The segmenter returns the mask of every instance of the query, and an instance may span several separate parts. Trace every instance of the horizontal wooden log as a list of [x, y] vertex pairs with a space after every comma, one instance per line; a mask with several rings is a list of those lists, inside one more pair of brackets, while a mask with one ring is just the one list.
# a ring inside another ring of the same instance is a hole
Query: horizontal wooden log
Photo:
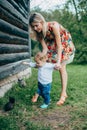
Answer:
[[14, 0], [16, 3], [20, 4], [27, 10], [29, 9], [27, 8], [28, 6], [28, 1], [30, 0]]
[[28, 0], [22, 0], [26, 10], [28, 9]]
[[0, 67], [0, 80], [1, 80], [7, 77], [18, 73], [28, 68], [29, 66], [24, 65], [20, 62], [24, 61], [28, 62], [31, 60], [27, 59], [26, 60], [22, 60], [17, 62], [5, 65]]
[[26, 31], [28, 31], [28, 25], [26, 24], [25, 23], [14, 16], [7, 11], [5, 10], [1, 7], [0, 8], [0, 18], [8, 22], [9, 23], [10, 23]]
[[28, 13], [29, 13], [27, 10], [27, 14], [23, 6], [19, 3], [19, 6], [28, 17]]
[[25, 59], [30, 58], [29, 53], [25, 52], [27, 53], [20, 53], [6, 54], [1, 55], [0, 53], [0, 66], [4, 65], [18, 61]]
[[13, 25], [12, 25], [1, 19], [0, 20], [0, 30], [3, 32], [10, 33], [8, 34], [19, 36], [23, 38], [27, 38], [28, 40], [28, 32], [25, 31], [16, 27]]
[[25, 23], [28, 24], [28, 20], [27, 19], [23, 17], [23, 15], [16, 10], [8, 1], [4, 0], [0, 0], [0, 6], [2, 7], [12, 14], [12, 15], [21, 20]]
[[0, 44], [0, 54], [3, 54], [14, 53], [27, 52], [29, 52], [29, 47], [25, 45], [13, 45], [7, 44], [9, 45], [5, 44]]
[[[11, 2], [12, 7], [13, 5], [16, 10], [17, 8], [17, 12], [18, 10], [27, 20], [28, 16], [28, 13], [26, 12], [25, 14], [24, 12], [16, 2], [12, 0], [7, 0], [10, 4]], [[26, 11], [26, 10], [25, 9], [25, 11]], [[26, 16], [26, 14], [27, 14], [27, 15]]]
[[16, 36], [11, 35], [1, 32], [0, 33], [0, 43], [2, 43], [3, 45], [3, 43], [7, 44], [11, 44], [22, 45], [28, 45], [28, 39], [21, 38]]

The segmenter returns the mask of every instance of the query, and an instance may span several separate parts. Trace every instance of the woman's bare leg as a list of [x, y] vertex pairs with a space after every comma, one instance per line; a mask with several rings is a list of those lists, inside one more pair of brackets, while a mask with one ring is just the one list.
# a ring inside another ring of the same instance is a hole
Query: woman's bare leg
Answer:
[[64, 104], [65, 101], [67, 97], [66, 89], [67, 87], [67, 76], [66, 65], [64, 65], [66, 64], [62, 65], [60, 71], [59, 69], [61, 79], [61, 83], [62, 87], [60, 98], [58, 102], [57, 101], [57, 105], [61, 105]]

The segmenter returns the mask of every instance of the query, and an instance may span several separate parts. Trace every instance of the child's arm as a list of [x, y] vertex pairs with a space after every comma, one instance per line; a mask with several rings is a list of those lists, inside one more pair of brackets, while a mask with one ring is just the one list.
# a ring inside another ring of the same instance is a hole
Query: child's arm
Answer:
[[27, 65], [30, 67], [36, 67], [36, 63], [34, 62], [28, 62], [30, 63], [26, 62], [22, 62], [22, 64]]
[[29, 63], [24, 61], [23, 63], [22, 61], [22, 64], [27, 65], [31, 65]]

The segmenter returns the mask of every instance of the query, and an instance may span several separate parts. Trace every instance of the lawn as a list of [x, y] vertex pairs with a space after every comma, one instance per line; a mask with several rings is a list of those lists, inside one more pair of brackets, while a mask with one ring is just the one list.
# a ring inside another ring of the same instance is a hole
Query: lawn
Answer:
[[[38, 107], [43, 103], [43, 99], [41, 97], [39, 98], [37, 103], [33, 103], [32, 104], [31, 99], [37, 88], [37, 69], [32, 69], [32, 75], [29, 79], [25, 79], [27, 86], [24, 88], [19, 87], [18, 83], [14, 85], [11, 90], [7, 92], [5, 96], [2, 98], [0, 98], [0, 130], [87, 130], [87, 84], [87, 65], [69, 65], [67, 66], [68, 78], [68, 84], [67, 91], [68, 97], [64, 105], [62, 106], [57, 106], [56, 103], [60, 96], [61, 87], [60, 78], [58, 71], [54, 71], [53, 76], [53, 80], [51, 94], [51, 103], [49, 107], [47, 109], [43, 110], [40, 108]], [[9, 96], [15, 97], [16, 102], [15, 103], [14, 109], [8, 112], [4, 112], [3, 107], [6, 102], [8, 102]]]

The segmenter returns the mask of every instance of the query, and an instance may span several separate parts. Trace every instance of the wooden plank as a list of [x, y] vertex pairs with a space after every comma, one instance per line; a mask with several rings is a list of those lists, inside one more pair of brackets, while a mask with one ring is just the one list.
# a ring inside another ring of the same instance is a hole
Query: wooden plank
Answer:
[[27, 0], [22, 0], [26, 10], [28, 10], [28, 4], [27, 1], [29, 0], [25, 1]]
[[3, 54], [14, 53], [27, 52], [29, 51], [29, 47], [25, 45], [13, 45], [7, 44], [9, 45], [5, 44], [0, 44], [0, 54]]
[[[16, 2], [12, 0], [7, 0], [10, 4], [11, 2], [12, 7], [13, 5], [16, 10], [17, 8], [17, 12], [18, 10], [27, 20], [28, 16], [28, 13], [26, 12], [25, 14], [24, 12]], [[25, 9], [25, 11], [26, 11], [26, 10]], [[26, 14], [27, 14], [27, 15], [26, 16]]]
[[26, 31], [28, 31], [28, 25], [26, 24], [25, 23], [14, 16], [7, 11], [5, 10], [1, 7], [0, 8], [0, 18], [8, 22], [9, 23], [10, 23]]
[[0, 0], [0, 80], [12, 75], [16, 74], [28, 68], [29, 67], [22, 64], [20, 63], [23, 61], [29, 60], [30, 56], [29, 47], [29, 42], [28, 25], [29, 13], [28, 10], [28, 3], [27, 5], [28, 0]]
[[0, 69], [0, 80], [1, 80], [7, 77], [18, 73], [28, 68], [29, 66], [24, 65], [20, 62], [26, 61], [27, 62], [31, 61], [28, 59], [24, 60], [23, 60], [13, 63], [1, 66]]
[[26, 0], [14, 0], [15, 2], [22, 5], [22, 8], [23, 6], [26, 10], [26, 12], [28, 8], [28, 4], [27, 4], [29, 0], [25, 1]]
[[0, 43], [2, 43], [3, 45], [3, 43], [7, 44], [11, 44], [22, 45], [28, 45], [28, 39], [23, 38], [11, 35], [10, 35], [6, 33], [0, 32]]
[[0, 20], [0, 30], [3, 32], [10, 33], [8, 34], [19, 36], [25, 38], [29, 39], [28, 38], [28, 32], [25, 31], [16, 27], [15, 26], [10, 24], [11, 23], [8, 23], [5, 21], [1, 19]]
[[[21, 4], [27, 11], [27, 7], [25, 5], [23, 0], [14, 0], [16, 3]], [[27, 0], [27, 1], [28, 1], [29, 0]], [[26, 2], [26, 4], [27, 4], [27, 3]]]
[[26, 13], [26, 11], [24, 7], [19, 3], [19, 7], [23, 10], [23, 12], [27, 15], [28, 15], [28, 11], [27, 10], [27, 14]]
[[25, 52], [26, 53], [20, 53], [6, 54], [1, 55], [0, 53], [0, 66], [10, 63], [18, 61], [25, 59], [30, 58], [29, 53]]
[[18, 12], [8, 1], [4, 0], [0, 0], [0, 6], [2, 7], [9, 12], [14, 16], [19, 19], [23, 21], [24, 23], [28, 24], [28, 20], [27, 19], [23, 17], [23, 15]]

